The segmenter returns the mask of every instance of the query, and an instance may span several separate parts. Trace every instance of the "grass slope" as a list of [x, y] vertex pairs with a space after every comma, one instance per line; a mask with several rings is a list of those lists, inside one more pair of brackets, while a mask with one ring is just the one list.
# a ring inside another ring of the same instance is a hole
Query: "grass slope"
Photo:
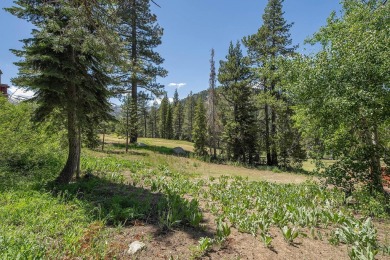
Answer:
[[172, 155], [170, 148], [180, 146], [190, 151], [191, 143], [160, 140], [140, 139], [147, 147], [131, 146], [129, 154], [124, 152], [123, 141], [109, 135], [105, 151], [83, 150], [82, 167], [86, 176], [68, 185], [58, 187], [50, 184], [58, 172], [58, 164], [21, 171], [13, 171], [5, 167], [0, 167], [0, 259], [110, 259], [114, 258], [127, 259], [131, 258], [126, 252], [128, 244], [136, 240], [142, 240], [148, 247], [138, 255], [138, 259], [183, 259], [208, 257], [214, 259], [252, 258], [257, 259], [276, 259], [297, 258], [314, 259], [318, 257], [338, 259], [371, 259], [388, 257], [390, 249], [388, 244], [389, 225], [386, 219], [376, 223], [380, 228], [379, 233], [370, 218], [357, 214], [351, 207], [346, 207], [344, 196], [336, 190], [321, 189], [315, 182], [306, 182], [308, 176], [285, 173], [277, 173], [229, 165], [215, 165]]

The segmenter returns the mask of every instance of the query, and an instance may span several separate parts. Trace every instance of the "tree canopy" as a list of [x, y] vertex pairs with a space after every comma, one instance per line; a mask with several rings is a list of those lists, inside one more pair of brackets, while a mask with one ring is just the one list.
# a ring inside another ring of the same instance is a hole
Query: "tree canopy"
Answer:
[[321, 140], [321, 144], [324, 149], [318, 151], [332, 153], [335, 157], [345, 160], [329, 168], [332, 174], [338, 176], [333, 182], [338, 181], [349, 183], [349, 189], [353, 189], [351, 181], [362, 180], [375, 187], [381, 189], [380, 166], [380, 158], [385, 157], [388, 152], [382, 140], [381, 126], [390, 120], [390, 92], [389, 88], [390, 76], [388, 72], [390, 55], [389, 37], [390, 27], [390, 6], [379, 1], [372, 1], [364, 2], [353, 0], [345, 0], [343, 4], [343, 11], [340, 17], [333, 12], [328, 20], [327, 25], [322, 28], [308, 41], [313, 44], [320, 43], [323, 49], [313, 56], [301, 56], [292, 61], [287, 63], [291, 74], [287, 82], [290, 82], [290, 93], [296, 102], [296, 111], [295, 120], [305, 135], [313, 140]]
[[[105, 43], [106, 39], [115, 44], [118, 39], [115, 33], [111, 33], [107, 28], [96, 28], [83, 14], [86, 10], [81, 6], [64, 1], [34, 1], [20, 0], [15, 2], [16, 6], [6, 9], [14, 15], [29, 21], [37, 28], [33, 30], [32, 38], [23, 40], [24, 44], [23, 50], [12, 50], [17, 55], [23, 59], [15, 64], [20, 67], [18, 76], [13, 79], [13, 83], [18, 86], [33, 90], [35, 94], [32, 100], [38, 104], [35, 114], [35, 119], [42, 121], [55, 111], [60, 111], [59, 115], [66, 118], [69, 148], [68, 160], [58, 179], [59, 182], [69, 182], [78, 167], [80, 158], [80, 129], [87, 125], [92, 126], [97, 124], [99, 120], [105, 120], [110, 118], [110, 106], [108, 99], [110, 93], [108, 87], [111, 81], [109, 67], [112, 57]], [[105, 40], [101, 39], [104, 34]]]

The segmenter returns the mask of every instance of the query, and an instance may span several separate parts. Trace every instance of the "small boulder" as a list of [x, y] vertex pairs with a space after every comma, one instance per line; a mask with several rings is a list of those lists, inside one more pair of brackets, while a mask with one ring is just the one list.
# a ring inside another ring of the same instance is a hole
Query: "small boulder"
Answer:
[[147, 147], [147, 145], [143, 143], [137, 143], [137, 146], [140, 147]]
[[127, 252], [129, 255], [133, 255], [140, 251], [142, 251], [146, 246], [145, 244], [139, 241], [136, 241], [132, 242], [129, 246], [129, 248]]
[[187, 153], [183, 148], [179, 147], [174, 147], [176, 148], [172, 148], [174, 149], [172, 150], [174, 154], [179, 155], [187, 155]]

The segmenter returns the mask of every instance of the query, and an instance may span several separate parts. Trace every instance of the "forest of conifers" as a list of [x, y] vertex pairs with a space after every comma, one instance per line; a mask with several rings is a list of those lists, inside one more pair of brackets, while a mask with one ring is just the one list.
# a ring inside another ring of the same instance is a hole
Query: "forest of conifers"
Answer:
[[[30, 39], [22, 39], [23, 48], [10, 50], [18, 57], [18, 74], [12, 78], [12, 85], [34, 92], [33, 96], [22, 102], [0, 96], [0, 220], [10, 226], [0, 225], [0, 258], [12, 259], [22, 252], [20, 257], [51, 258], [49, 253], [55, 254], [55, 258], [115, 258], [118, 252], [103, 242], [112, 234], [108, 226], [137, 224], [139, 220], [157, 225], [165, 235], [181, 225], [200, 229], [204, 211], [212, 215], [214, 235], [203, 233], [191, 255], [194, 259], [205, 257], [218, 244], [223, 251], [233, 228], [260, 239], [268, 250], [279, 245], [271, 227], [278, 228], [288, 245], [295, 245], [294, 238], [311, 236], [322, 241], [321, 229], [330, 227], [328, 240], [333, 244], [347, 244], [350, 259], [374, 259], [379, 252], [390, 255], [390, 247], [378, 239], [370, 217], [388, 219], [390, 207], [388, 189], [383, 181], [389, 173], [390, 148], [390, 3], [382, 0], [345, 0], [341, 2], [341, 13], [330, 13], [326, 24], [306, 40], [306, 44], [316, 46], [316, 53], [300, 53], [290, 34], [293, 23], [284, 19], [283, 0], [268, 0], [258, 31], [230, 44], [228, 50], [215, 50], [210, 45], [209, 84], [202, 92], [179, 97], [178, 90], [171, 99], [159, 81], [170, 73], [164, 67], [164, 58], [156, 50], [162, 43], [163, 30], [150, 6], [160, 4], [149, 0], [52, 0], [17, 0], [5, 11], [34, 25]], [[209, 180], [193, 179], [191, 173], [182, 174], [171, 160], [172, 154], [143, 141], [158, 139], [172, 140], [170, 144], [190, 144], [191, 148], [177, 163], [184, 168], [204, 163], [212, 167], [236, 165], [235, 170], [254, 169], [296, 174], [305, 173], [316, 177], [311, 182], [295, 186], [286, 181], [282, 184], [254, 183], [239, 177], [211, 176]], [[35, 202], [50, 220], [57, 209], [62, 218], [81, 226], [72, 226], [70, 235], [56, 222], [51, 229], [27, 217]], [[129, 157], [139, 155], [148, 156], [152, 150], [157, 161]], [[219, 61], [215, 60], [215, 52], [226, 53], [225, 58]], [[314, 166], [310, 171], [302, 169], [303, 164], [310, 161]], [[111, 102], [113, 98], [122, 104], [115, 112]], [[63, 245], [65, 249], [53, 249], [55, 242]], [[28, 242], [21, 242], [26, 229]]]

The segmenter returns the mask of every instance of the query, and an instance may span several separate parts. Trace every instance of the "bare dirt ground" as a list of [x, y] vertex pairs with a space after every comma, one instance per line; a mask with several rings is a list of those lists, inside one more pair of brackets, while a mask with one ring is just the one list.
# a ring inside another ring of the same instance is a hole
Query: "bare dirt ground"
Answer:
[[[271, 233], [273, 237], [273, 248], [266, 248], [259, 239], [249, 234], [241, 233], [232, 228], [232, 233], [224, 244], [215, 246], [210, 252], [197, 259], [224, 259], [228, 260], [245, 259], [257, 260], [280, 259], [311, 259], [315, 260], [320, 259], [349, 259], [347, 245], [332, 246], [327, 239], [327, 233], [330, 230], [322, 230], [323, 236], [322, 240], [309, 237], [299, 237], [293, 245], [287, 244], [280, 233], [276, 228], [271, 228]], [[211, 235], [205, 231], [185, 227], [164, 233], [160, 232], [159, 228], [151, 224], [138, 223], [137, 225], [130, 227], [123, 228], [120, 232], [112, 236], [110, 245], [118, 254], [119, 259], [192, 259], [194, 250], [198, 243], [198, 240], [203, 237]], [[132, 256], [127, 253], [128, 245], [135, 241], [141, 241], [146, 244], [146, 248], [137, 254]], [[380, 240], [384, 242], [384, 239], [389, 236], [390, 228], [389, 223], [376, 223], [378, 230]], [[205, 230], [213, 230], [213, 226], [209, 223], [205, 223]], [[388, 257], [378, 254], [376, 259], [389, 259]]]
[[[278, 233], [274, 230], [275, 236], [273, 242], [275, 248], [269, 249], [264, 247], [260, 241], [251, 235], [240, 233], [234, 230], [227, 241], [223, 245], [214, 247], [211, 252], [200, 258], [203, 259], [302, 259], [348, 259], [347, 250], [347, 246], [339, 246], [335, 247], [331, 245], [326, 241], [314, 240], [310, 238], [299, 238], [294, 245], [288, 245]], [[191, 259], [193, 250], [201, 236], [205, 236], [200, 231], [188, 230], [172, 231], [166, 234], [159, 234], [158, 229], [150, 225], [124, 228], [121, 233], [116, 235], [113, 242], [119, 250], [123, 253], [119, 255], [120, 259], [132, 259], [132, 257], [126, 253], [129, 244], [134, 241], [143, 241], [147, 247], [133, 258], [138, 259]]]

